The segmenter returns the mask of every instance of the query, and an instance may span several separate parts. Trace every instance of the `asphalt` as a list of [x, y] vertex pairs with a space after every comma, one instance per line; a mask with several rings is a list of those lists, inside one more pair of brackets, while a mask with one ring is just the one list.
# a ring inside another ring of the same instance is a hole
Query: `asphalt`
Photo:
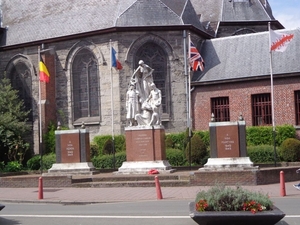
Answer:
[[[202, 190], [206, 190], [210, 187], [206, 186], [173, 187], [163, 187], [157, 186], [155, 187], [124, 187], [102, 188], [22, 188], [0, 188], [0, 202], [5, 204], [5, 202], [30, 203], [49, 203], [72, 204], [108, 203], [111, 202], [125, 202], [148, 201], [180, 200], [188, 200], [193, 201], [197, 193]], [[254, 191], [257, 191], [268, 194], [272, 198], [300, 198], [300, 191], [292, 186], [298, 182], [288, 182], [284, 184], [275, 184], [252, 186], [242, 186], [243, 188]]]

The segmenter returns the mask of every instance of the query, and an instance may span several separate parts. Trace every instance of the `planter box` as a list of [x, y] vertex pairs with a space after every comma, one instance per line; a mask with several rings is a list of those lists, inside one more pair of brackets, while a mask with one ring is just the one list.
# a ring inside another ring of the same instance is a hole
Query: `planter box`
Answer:
[[249, 211], [211, 211], [199, 212], [195, 210], [195, 202], [190, 202], [189, 204], [190, 212], [190, 216], [197, 224], [202, 225], [223, 225], [227, 224], [234, 225], [273, 225], [280, 221], [285, 215], [282, 211], [275, 207], [273, 210], [268, 211], [258, 212], [254, 214]]

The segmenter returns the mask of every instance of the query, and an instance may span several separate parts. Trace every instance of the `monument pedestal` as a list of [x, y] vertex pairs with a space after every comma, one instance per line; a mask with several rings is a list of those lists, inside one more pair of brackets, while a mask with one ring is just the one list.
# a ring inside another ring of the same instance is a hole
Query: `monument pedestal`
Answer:
[[56, 145], [56, 163], [52, 165], [52, 166], [48, 171], [48, 173], [42, 175], [46, 176], [61, 175], [91, 175], [96, 172], [94, 167], [90, 159], [90, 149], [89, 134], [84, 128], [79, 130], [59, 130], [55, 131]]
[[209, 158], [207, 163], [201, 168], [198, 170], [206, 171], [213, 170], [249, 170], [258, 169], [258, 167], [253, 167], [253, 163], [247, 155], [246, 144], [246, 127], [245, 122], [243, 119], [242, 121], [230, 122], [209, 122], [210, 136], [210, 145], [211, 149], [210, 154], [211, 158]]
[[256, 170], [259, 168], [253, 166], [253, 162], [251, 161], [249, 157], [235, 157], [231, 158], [209, 158], [207, 162], [204, 166], [204, 167], [199, 169], [199, 170], [204, 171], [214, 171], [223, 170], [221, 171], [228, 170]]
[[53, 164], [51, 168], [49, 169], [47, 174], [42, 174], [47, 176], [60, 175], [67, 175], [65, 174], [72, 175], [91, 175], [95, 173], [95, 169], [92, 163], [93, 162], [83, 162], [79, 163], [57, 163]]
[[149, 172], [149, 170], [155, 169], [160, 173], [168, 173], [173, 171], [170, 164], [166, 159], [165, 142], [165, 131], [163, 126], [159, 125], [155, 125], [153, 126], [139, 126], [127, 127], [125, 128], [126, 144], [126, 153], [127, 161], [122, 164], [117, 173], [128, 174], [145, 174]]

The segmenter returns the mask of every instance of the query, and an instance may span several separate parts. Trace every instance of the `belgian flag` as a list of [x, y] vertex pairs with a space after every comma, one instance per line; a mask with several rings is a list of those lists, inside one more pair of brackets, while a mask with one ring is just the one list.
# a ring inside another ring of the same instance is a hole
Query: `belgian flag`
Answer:
[[42, 60], [41, 59], [39, 63], [39, 67], [40, 81], [42, 82], [49, 83], [50, 79], [50, 75], [46, 66]]

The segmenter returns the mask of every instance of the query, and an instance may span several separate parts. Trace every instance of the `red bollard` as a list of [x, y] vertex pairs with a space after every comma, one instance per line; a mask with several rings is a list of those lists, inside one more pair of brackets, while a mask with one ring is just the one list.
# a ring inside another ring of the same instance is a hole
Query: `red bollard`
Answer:
[[284, 173], [282, 170], [280, 173], [280, 196], [286, 196], [285, 182]]
[[43, 184], [42, 177], [39, 177], [38, 193], [38, 199], [43, 199]]
[[157, 199], [162, 199], [163, 198], [162, 195], [161, 189], [159, 181], [158, 176], [155, 176], [155, 183], [156, 187]]

